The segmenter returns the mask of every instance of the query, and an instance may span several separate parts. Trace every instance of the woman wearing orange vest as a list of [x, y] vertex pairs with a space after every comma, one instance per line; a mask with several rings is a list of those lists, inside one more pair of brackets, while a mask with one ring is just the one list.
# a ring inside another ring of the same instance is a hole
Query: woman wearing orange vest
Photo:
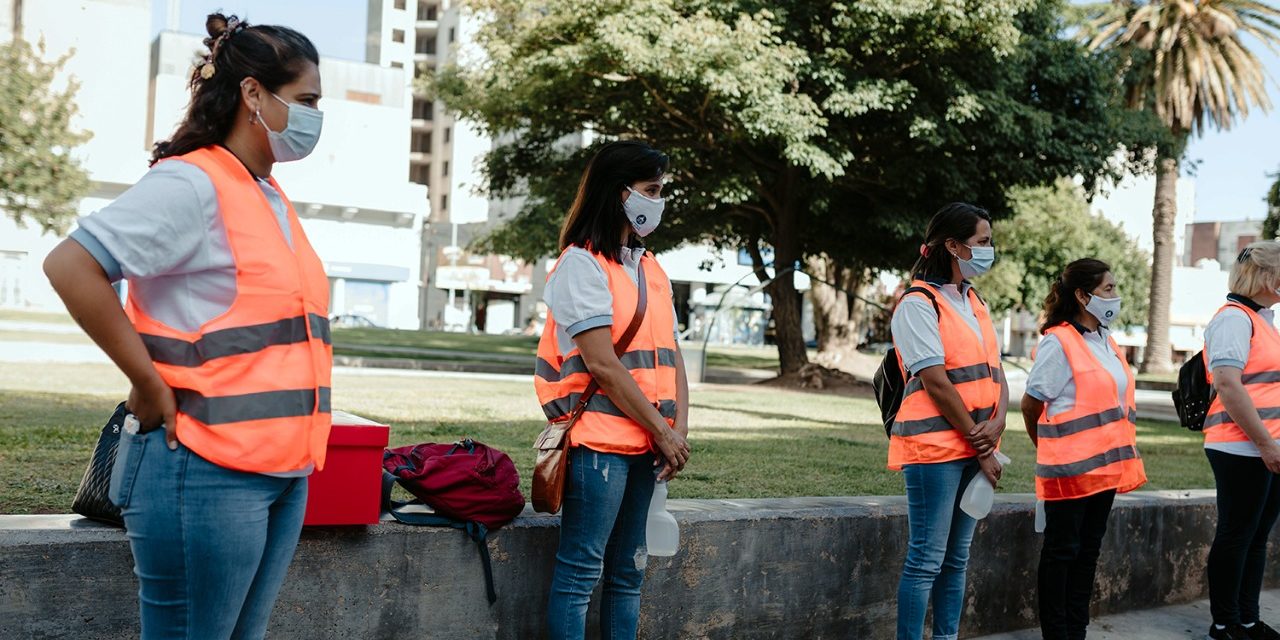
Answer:
[[1273, 306], [1280, 301], [1280, 243], [1269, 241], [1251, 243], [1240, 253], [1230, 275], [1230, 296], [1205, 329], [1204, 358], [1215, 393], [1204, 424], [1205, 450], [1216, 480], [1218, 523], [1207, 566], [1213, 624], [1208, 635], [1216, 639], [1278, 639], [1280, 635], [1260, 619], [1259, 597], [1264, 576], [1268, 540], [1280, 511], [1280, 336], [1275, 328]]
[[[673, 479], [688, 461], [688, 391], [682, 358], [676, 342], [672, 287], [664, 271], [639, 242], [658, 227], [665, 204], [661, 196], [668, 157], [638, 141], [617, 141], [603, 145], [588, 164], [560, 235], [561, 255], [549, 276], [544, 296], [549, 310], [539, 347], [535, 383], [537, 394], [549, 421], [568, 420], [594, 380], [600, 390], [581, 407], [581, 417], [568, 434], [570, 449], [557, 556], [547, 613], [549, 636], [555, 640], [584, 638], [590, 594], [604, 575], [599, 634], [606, 639], [636, 638], [641, 588], [647, 556], [645, 548], [647, 514], [656, 481]], [[647, 297], [645, 313], [638, 327], [630, 332], [642, 286]], [[626, 342], [619, 357], [614, 345]]]
[[1004, 428], [1008, 394], [1001, 366], [1000, 349], [987, 308], [967, 280], [989, 271], [995, 259], [990, 214], [970, 204], [954, 203], [943, 207], [931, 220], [913, 272], [914, 282], [893, 313], [891, 327], [895, 349], [900, 356], [906, 382], [903, 400], [890, 433], [888, 468], [903, 471], [907, 491], [910, 540], [898, 591], [897, 640], [921, 640], [930, 598], [933, 604], [933, 639], [953, 640], [957, 637], [964, 596], [967, 561], [976, 521], [959, 509], [959, 498], [965, 485], [981, 472], [995, 485], [1003, 469], [994, 455]]
[[1136, 446], [1134, 380], [1131, 370], [1107, 329], [1119, 317], [1121, 301], [1109, 265], [1096, 259], [1082, 259], [1070, 263], [1054, 283], [1044, 303], [1042, 335], [1021, 406], [1025, 427], [1037, 449], [1036, 496], [1045, 503], [1046, 524], [1038, 577], [1040, 621], [1044, 640], [1081, 640], [1085, 638], [1097, 559], [1114, 496], [1137, 488], [1147, 481]]
[[[151, 170], [113, 203], [80, 221], [79, 228], [49, 255], [44, 269], [72, 315], [132, 382], [109, 495], [122, 510], [140, 584], [142, 638], [263, 638], [273, 604], [297, 545], [306, 504], [308, 474], [323, 466], [330, 423], [331, 350], [328, 325], [328, 280], [291, 204], [270, 175], [275, 162], [301, 159], [314, 148], [321, 130], [319, 57], [304, 35], [284, 27], [252, 25], [214, 13], [207, 20], [209, 52], [192, 73], [190, 107], [171, 139], [155, 144]], [[130, 282], [128, 300], [123, 311], [111, 283], [123, 278]]]

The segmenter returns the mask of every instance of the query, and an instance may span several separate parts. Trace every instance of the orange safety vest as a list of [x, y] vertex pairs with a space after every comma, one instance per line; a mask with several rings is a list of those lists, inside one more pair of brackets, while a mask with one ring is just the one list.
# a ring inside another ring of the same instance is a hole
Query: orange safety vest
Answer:
[[[1219, 313], [1229, 307], [1236, 307], [1245, 311], [1252, 322], [1252, 333], [1249, 356], [1242, 373], [1241, 380], [1268, 431], [1273, 439], [1280, 439], [1280, 336], [1272, 325], [1247, 306], [1234, 302], [1229, 302], [1220, 309]], [[1220, 398], [1215, 393], [1205, 421], [1204, 432], [1206, 443], [1223, 442], [1243, 442], [1251, 440], [1227, 412]], [[1212, 370], [1207, 370], [1208, 381], [1212, 384]]]
[[[946, 374], [960, 395], [973, 420], [979, 422], [993, 418], [1001, 397], [1003, 375], [998, 342], [986, 307], [971, 286], [968, 296], [982, 334], [982, 341], [977, 340], [971, 327], [947, 301], [939, 301], [939, 330], [944, 350]], [[895, 349], [906, 381], [903, 400], [891, 430], [888, 460], [888, 469], [899, 470], [906, 464], [938, 463], [973, 457], [978, 454], [960, 432], [945, 418], [929, 396], [916, 372], [907, 372], [903, 366], [900, 349]], [[938, 288], [918, 279], [911, 284], [932, 291], [936, 299], [943, 298]], [[916, 291], [908, 295], [925, 295]]]
[[[672, 305], [672, 289], [667, 276], [651, 253], [646, 253], [640, 261], [647, 283], [648, 306], [643, 322], [620, 360], [629, 371], [646, 397], [672, 425], [676, 415], [677, 385], [675, 327]], [[553, 422], [567, 420], [592, 379], [578, 349], [562, 354], [558, 345], [556, 322], [549, 311], [539, 345], [534, 382], [539, 401], [548, 419]], [[653, 449], [650, 435], [646, 429], [623, 412], [600, 390], [588, 403], [582, 416], [570, 432], [570, 446], [584, 446], [597, 451], [622, 454], [644, 453]], [[616, 345], [636, 312], [638, 293], [636, 284], [621, 264], [592, 252], [607, 276], [613, 307], [611, 334]]]
[[323, 466], [331, 423], [330, 400], [332, 357], [328, 320], [329, 284], [321, 262], [313, 250], [293, 208], [273, 178], [269, 181], [285, 202], [292, 239], [291, 249], [262, 190], [240, 160], [222, 146], [208, 146], [178, 157], [206, 172], [215, 188], [220, 215], [236, 265], [236, 296], [228, 310], [192, 332], [176, 330], [149, 316], [130, 290], [125, 309], [163, 379], [174, 391], [178, 407], [176, 433], [178, 440], [201, 457], [226, 468], [250, 472], [284, 472]]
[[[1135, 379], [1127, 364], [1124, 368], [1128, 382], [1125, 399], [1119, 398], [1115, 381], [1089, 348], [1083, 336], [1070, 324], [1064, 323], [1048, 330], [1047, 334], [1057, 336], [1071, 368], [1076, 391], [1074, 408], [1050, 417], [1046, 405], [1037, 424], [1037, 443], [1036, 492], [1038, 498], [1049, 501], [1085, 497], [1111, 489], [1124, 493], [1138, 488], [1146, 482], [1144, 466], [1136, 446], [1136, 426]], [[1107, 337], [1113, 352], [1119, 354], [1119, 349], [1113, 339]]]

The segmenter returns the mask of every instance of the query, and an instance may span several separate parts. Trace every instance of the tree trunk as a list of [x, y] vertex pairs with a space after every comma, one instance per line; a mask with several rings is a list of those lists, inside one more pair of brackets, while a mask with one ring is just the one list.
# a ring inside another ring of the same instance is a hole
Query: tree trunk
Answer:
[[[852, 269], [839, 266], [827, 256], [813, 256], [806, 261], [810, 274], [816, 277], [812, 282], [810, 294], [814, 309], [814, 322], [817, 335], [818, 354], [816, 361], [824, 366], [838, 368], [849, 363], [858, 346], [860, 330], [857, 299], [848, 295], [847, 291], [859, 289], [861, 278], [856, 277]], [[832, 284], [819, 281], [824, 280]]]
[[1153, 212], [1153, 253], [1146, 349], [1141, 371], [1145, 373], [1165, 373], [1173, 370], [1172, 353], [1169, 337], [1172, 284], [1172, 274], [1174, 263], [1174, 226], [1177, 212], [1176, 189], [1179, 171], [1179, 161], [1173, 157], [1160, 160], [1157, 170], [1155, 196]]
[[[795, 222], [790, 212], [779, 212], [771, 239], [774, 250], [774, 279], [765, 288], [771, 299], [776, 341], [780, 363], [780, 375], [796, 373], [809, 362], [803, 336], [802, 326], [801, 300], [794, 286], [794, 271], [787, 271], [799, 258], [797, 249], [798, 241], [794, 228]], [[755, 242], [749, 242], [747, 247], [752, 259], [757, 277], [763, 283], [769, 280], [759, 248]]]

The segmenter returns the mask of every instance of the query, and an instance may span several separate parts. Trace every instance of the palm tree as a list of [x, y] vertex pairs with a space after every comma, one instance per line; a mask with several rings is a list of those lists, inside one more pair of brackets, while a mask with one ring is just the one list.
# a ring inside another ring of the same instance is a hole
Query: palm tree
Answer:
[[1160, 152], [1156, 169], [1156, 186], [1153, 211], [1153, 259], [1145, 357], [1140, 370], [1147, 372], [1172, 371], [1169, 324], [1176, 210], [1176, 188], [1182, 156], [1190, 134], [1201, 135], [1207, 126], [1224, 130], [1247, 116], [1252, 105], [1266, 111], [1272, 106], [1266, 91], [1266, 74], [1259, 60], [1241, 41], [1246, 34], [1274, 51], [1280, 40], [1280, 11], [1266, 2], [1247, 0], [1117, 0], [1098, 9], [1086, 35], [1090, 49], [1117, 51], [1125, 62], [1126, 98], [1128, 108], [1150, 110], [1169, 128], [1174, 144]]

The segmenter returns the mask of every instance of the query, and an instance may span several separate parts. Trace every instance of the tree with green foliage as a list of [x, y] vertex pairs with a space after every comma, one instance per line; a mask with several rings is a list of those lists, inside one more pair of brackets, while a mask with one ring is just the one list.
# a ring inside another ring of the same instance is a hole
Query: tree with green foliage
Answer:
[[35, 223], [45, 232], [64, 233], [77, 215], [77, 203], [89, 188], [88, 175], [71, 153], [73, 148], [87, 140], [90, 134], [71, 130], [71, 121], [77, 111], [74, 99], [77, 87], [73, 81], [60, 91], [54, 88], [55, 77], [66, 61], [67, 55], [51, 62], [43, 60], [44, 49], [17, 38], [0, 45], [0, 209], [19, 224]]
[[1163, 373], [1173, 369], [1169, 330], [1176, 209], [1176, 188], [1182, 160], [1190, 134], [1202, 134], [1207, 126], [1225, 130], [1248, 115], [1251, 105], [1267, 110], [1271, 105], [1266, 89], [1267, 75], [1260, 61], [1246, 45], [1245, 36], [1274, 50], [1280, 42], [1280, 11], [1269, 3], [1253, 0], [1119, 0], [1096, 7], [1093, 22], [1083, 33], [1091, 48], [1123, 56], [1128, 107], [1154, 113], [1169, 131], [1171, 142], [1161, 146], [1157, 164], [1153, 224], [1154, 253], [1151, 269], [1151, 291], [1143, 372]]
[[[426, 80], [428, 89], [461, 117], [477, 121], [499, 144], [485, 159], [490, 196], [530, 195], [520, 214], [488, 238], [483, 249], [533, 259], [555, 251], [555, 235], [591, 150], [565, 146], [562, 140], [584, 130], [599, 138], [642, 138], [670, 154], [673, 161], [667, 215], [653, 247], [659, 250], [691, 239], [747, 249], [761, 281], [769, 279], [763, 248], [772, 248], [779, 268], [817, 259], [850, 271], [909, 268], [929, 216], [949, 200], [977, 201], [1002, 216], [1008, 210], [1005, 194], [1011, 186], [1048, 183], [1060, 176], [1114, 177], [1142, 163], [1141, 151], [1154, 136], [1150, 120], [1114, 107], [1120, 98], [1114, 65], [1061, 35], [1065, 27], [1059, 0], [974, 0], [947, 3], [882, 0], [777, 3], [749, 0], [477, 0], [473, 4], [484, 20], [477, 37], [486, 61], [452, 67]], [[807, 362], [800, 326], [800, 299], [789, 276], [769, 284], [783, 374], [795, 372]], [[1129, 167], [1112, 162], [1117, 147], [1136, 150]]]
[[1039, 311], [1052, 283], [1068, 263], [1086, 257], [1100, 259], [1111, 266], [1124, 302], [1120, 321], [1122, 325], [1141, 324], [1146, 317], [1149, 283], [1149, 254], [1137, 248], [1133, 240], [1118, 226], [1103, 217], [1092, 215], [1081, 188], [1065, 178], [1050, 186], [1019, 188], [1010, 191], [1010, 206], [1014, 216], [1001, 223], [998, 244], [999, 259], [991, 272], [975, 281], [994, 311], [1024, 309], [1035, 313]]

